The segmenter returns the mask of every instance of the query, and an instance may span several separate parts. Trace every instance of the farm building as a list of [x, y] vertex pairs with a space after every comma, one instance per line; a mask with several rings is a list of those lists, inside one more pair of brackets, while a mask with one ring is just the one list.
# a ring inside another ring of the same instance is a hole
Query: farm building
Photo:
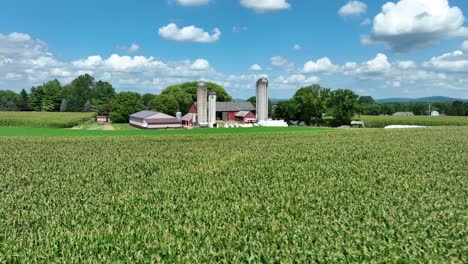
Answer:
[[[216, 102], [216, 119], [226, 121], [236, 121], [244, 123], [252, 123], [256, 122], [256, 108], [249, 102]], [[188, 112], [191, 114], [197, 114], [197, 104], [195, 101], [190, 108]]]
[[414, 113], [412, 112], [397, 112], [392, 115], [394, 116], [414, 116]]
[[130, 115], [130, 118], [129, 122], [131, 126], [139, 128], [148, 129], [159, 129], [178, 128], [182, 128], [181, 121], [175, 117], [165, 114], [157, 112], [149, 111], [141, 111], [134, 114]]
[[185, 127], [191, 127], [195, 125], [196, 121], [197, 114], [189, 113], [182, 117], [182, 125]]

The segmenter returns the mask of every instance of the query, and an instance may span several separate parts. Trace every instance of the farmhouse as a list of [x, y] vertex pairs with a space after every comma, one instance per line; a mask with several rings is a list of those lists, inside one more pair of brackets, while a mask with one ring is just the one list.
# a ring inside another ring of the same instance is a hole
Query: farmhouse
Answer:
[[161, 113], [157, 112], [149, 111], [141, 111], [130, 115], [129, 122], [131, 126], [144, 129], [159, 129], [178, 128], [182, 127], [181, 121], [175, 117]]
[[414, 113], [412, 112], [397, 112], [392, 115], [394, 116], [414, 116]]
[[[216, 119], [226, 121], [236, 121], [244, 123], [256, 123], [256, 108], [249, 102], [216, 102]], [[191, 106], [188, 112], [191, 114], [197, 114], [197, 102], [194, 102]]]

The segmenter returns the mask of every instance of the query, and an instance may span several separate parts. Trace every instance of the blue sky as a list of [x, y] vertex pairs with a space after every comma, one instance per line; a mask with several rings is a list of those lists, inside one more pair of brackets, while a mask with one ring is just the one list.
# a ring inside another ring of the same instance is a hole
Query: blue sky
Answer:
[[270, 78], [271, 97], [288, 98], [301, 86], [317, 83], [330, 88], [349, 88], [362, 95], [371, 95], [376, 98], [391, 97], [415, 97], [441, 95], [468, 98], [468, 41], [468, 31], [465, 16], [468, 11], [468, 0], [396, 0], [392, 1], [304, 0], [178, 0], [105, 1], [3, 0], [0, 11], [0, 89], [21, 90], [57, 77], [64, 84], [86, 71], [97, 78], [111, 82], [119, 91], [126, 90], [157, 93], [169, 85], [192, 80], [207, 80], [220, 83], [236, 98], [246, 98], [254, 94], [255, 80], [261, 76]]

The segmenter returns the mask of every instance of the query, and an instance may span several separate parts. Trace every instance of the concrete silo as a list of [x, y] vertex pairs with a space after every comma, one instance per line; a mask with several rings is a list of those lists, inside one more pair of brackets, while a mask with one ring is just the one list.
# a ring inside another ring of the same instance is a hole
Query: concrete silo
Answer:
[[209, 94], [208, 103], [208, 123], [209, 127], [215, 127], [216, 123], [216, 105], [217, 95], [215, 91], [211, 91]]
[[200, 82], [198, 83], [197, 94], [197, 104], [198, 124], [200, 126], [207, 126], [208, 124], [208, 117], [207, 110], [208, 112], [207, 95], [207, 87], [205, 83], [204, 82]]
[[269, 81], [265, 78], [260, 78], [257, 82], [256, 104], [257, 123], [258, 122], [264, 121], [268, 120], [268, 87]]

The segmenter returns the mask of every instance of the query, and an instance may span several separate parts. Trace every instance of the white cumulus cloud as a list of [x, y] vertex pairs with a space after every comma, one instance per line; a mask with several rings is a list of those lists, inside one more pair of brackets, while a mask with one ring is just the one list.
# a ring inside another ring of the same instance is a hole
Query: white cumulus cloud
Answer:
[[324, 57], [324, 58], [319, 59], [315, 62], [313, 61], [309, 61], [304, 64], [304, 66], [303, 70], [305, 73], [318, 72], [323, 72], [332, 71], [336, 70], [337, 66], [333, 64], [329, 58], [328, 57]]
[[255, 64], [251, 66], [250, 69], [250, 70], [255, 71], [261, 71], [262, 69], [262, 68], [259, 64]]
[[350, 1], [345, 5], [343, 6], [339, 9], [338, 14], [343, 17], [350, 16], [358, 16], [366, 13], [367, 11], [367, 4], [364, 3], [359, 1]]
[[171, 23], [159, 29], [159, 36], [165, 39], [177, 41], [182, 42], [189, 42], [208, 43], [212, 43], [218, 41], [221, 35], [221, 31], [217, 28], [214, 28], [212, 34], [206, 32], [202, 29], [194, 26], [193, 25], [181, 28], [179, 28], [175, 23]]
[[415, 49], [431, 46], [444, 39], [452, 37], [463, 36], [468, 36], [468, 29], [463, 26], [465, 17], [459, 7], [450, 7], [448, 0], [401, 0], [396, 3], [388, 2], [382, 6], [382, 11], [374, 19], [372, 34], [363, 38], [362, 40], [364, 44], [383, 44], [395, 52], [406, 52]]
[[286, 9], [288, 9], [292, 6], [285, 0], [241, 0], [240, 2], [242, 6], [253, 9], [258, 12], [264, 12], [281, 10]]

